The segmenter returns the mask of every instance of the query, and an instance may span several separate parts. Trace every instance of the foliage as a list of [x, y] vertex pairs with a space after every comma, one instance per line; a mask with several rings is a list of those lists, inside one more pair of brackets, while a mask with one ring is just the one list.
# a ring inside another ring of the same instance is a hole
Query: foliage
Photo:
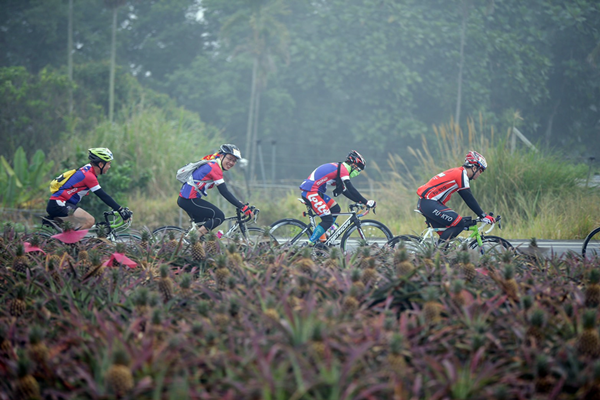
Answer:
[[1, 204], [3, 208], [35, 208], [43, 205], [43, 198], [49, 196], [49, 182], [48, 175], [54, 164], [53, 160], [47, 161], [44, 152], [40, 150], [36, 151], [28, 162], [25, 152], [22, 147], [19, 147], [14, 154], [12, 161], [12, 167], [4, 157], [0, 155], [0, 182]]

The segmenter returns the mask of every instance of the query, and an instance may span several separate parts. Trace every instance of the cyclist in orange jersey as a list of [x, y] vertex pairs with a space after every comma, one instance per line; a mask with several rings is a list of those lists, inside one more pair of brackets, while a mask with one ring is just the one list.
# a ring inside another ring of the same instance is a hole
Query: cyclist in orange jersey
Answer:
[[470, 181], [478, 178], [487, 168], [487, 162], [482, 155], [474, 151], [469, 151], [466, 156], [463, 166], [447, 170], [433, 177], [424, 185], [418, 188], [417, 192], [419, 199], [417, 207], [434, 228], [448, 228], [440, 234], [440, 239], [445, 240], [455, 237], [464, 230], [464, 222], [457, 212], [446, 206], [453, 193], [458, 192], [469, 208], [479, 217], [483, 218], [485, 223], [494, 224], [496, 220], [490, 215], [485, 214], [474, 197], [470, 189]]

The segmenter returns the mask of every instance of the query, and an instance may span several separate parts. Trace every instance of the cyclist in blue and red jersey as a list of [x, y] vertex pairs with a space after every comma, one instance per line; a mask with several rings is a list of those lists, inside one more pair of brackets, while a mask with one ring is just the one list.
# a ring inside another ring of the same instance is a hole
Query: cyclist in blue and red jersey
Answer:
[[203, 198], [207, 196], [207, 190], [216, 186], [220, 194], [235, 207], [240, 210], [246, 215], [252, 217], [253, 215], [252, 207], [239, 201], [228, 189], [223, 176], [223, 172], [233, 168], [241, 157], [241, 153], [237, 146], [230, 144], [223, 144], [217, 153], [209, 155], [202, 159], [210, 160], [196, 169], [192, 174], [193, 180], [198, 183], [194, 186], [187, 183], [182, 184], [177, 203], [190, 217], [196, 223], [205, 223], [198, 230], [199, 237], [201, 237], [221, 224], [225, 218], [223, 211]]
[[110, 168], [113, 157], [112, 152], [106, 148], [92, 148], [88, 150], [88, 157], [90, 163], [78, 169], [50, 198], [48, 202], [46, 210], [50, 218], [58, 218], [64, 221], [67, 220], [71, 221], [76, 229], [89, 229], [94, 225], [95, 221], [94, 217], [84, 210], [78, 207], [78, 203], [91, 191], [97, 196], [106, 204], [114, 210], [119, 212], [124, 221], [132, 217], [132, 212], [127, 208], [122, 207], [110, 196], [102, 189], [98, 181], [98, 176], [107, 173]]
[[424, 185], [418, 188], [417, 192], [419, 199], [417, 207], [434, 228], [448, 228], [440, 234], [440, 239], [445, 240], [455, 237], [464, 230], [464, 222], [461, 216], [446, 205], [453, 193], [458, 192], [469, 208], [479, 217], [483, 218], [484, 222], [491, 224], [495, 223], [495, 219], [490, 215], [485, 214], [474, 197], [470, 189], [470, 181], [478, 178], [487, 168], [487, 162], [482, 155], [474, 151], [469, 151], [466, 156], [463, 166], [447, 170], [433, 177]]
[[341, 208], [335, 201], [326, 194], [327, 186], [331, 186], [335, 187], [334, 196], [341, 194], [355, 202], [363, 204], [370, 208], [374, 208], [377, 203], [373, 200], [368, 200], [362, 196], [356, 188], [351, 184], [350, 179], [359, 175], [366, 165], [364, 158], [356, 151], [352, 150], [348, 155], [345, 161], [340, 163], [335, 162], [324, 164], [316, 168], [304, 182], [300, 186], [303, 199], [310, 204], [315, 213], [321, 218], [321, 222], [317, 226], [309, 240], [314, 245], [334, 223], [335, 219], [331, 214], [340, 212]]

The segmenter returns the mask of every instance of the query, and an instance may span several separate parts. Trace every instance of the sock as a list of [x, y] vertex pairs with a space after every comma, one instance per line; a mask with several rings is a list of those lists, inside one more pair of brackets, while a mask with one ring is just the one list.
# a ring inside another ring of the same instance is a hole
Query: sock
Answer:
[[311, 243], [315, 243], [325, 232], [324, 228], [320, 225], [317, 225], [317, 226], [314, 231], [309, 240]]

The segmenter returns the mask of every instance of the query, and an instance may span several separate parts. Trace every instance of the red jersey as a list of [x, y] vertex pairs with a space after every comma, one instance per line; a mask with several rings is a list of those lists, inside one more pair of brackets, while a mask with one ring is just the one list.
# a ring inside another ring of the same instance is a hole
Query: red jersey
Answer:
[[221, 165], [221, 159], [216, 159], [205, 164], [196, 169], [192, 174], [193, 179], [199, 184], [196, 188], [186, 183], [182, 185], [179, 196], [188, 199], [199, 198], [203, 196], [207, 196], [206, 190], [210, 189], [217, 185], [224, 183], [223, 171]]
[[445, 204], [448, 202], [452, 194], [458, 191], [470, 188], [469, 181], [465, 167], [458, 167], [450, 169], [439, 174], [430, 179], [427, 183], [418, 188], [417, 193], [421, 199], [426, 199], [435, 200]]
[[67, 202], [74, 204], [76, 204], [91, 191], [94, 192], [101, 188], [91, 164], [87, 164], [74, 173], [57, 192], [53, 193], [49, 200], [55, 200]]

